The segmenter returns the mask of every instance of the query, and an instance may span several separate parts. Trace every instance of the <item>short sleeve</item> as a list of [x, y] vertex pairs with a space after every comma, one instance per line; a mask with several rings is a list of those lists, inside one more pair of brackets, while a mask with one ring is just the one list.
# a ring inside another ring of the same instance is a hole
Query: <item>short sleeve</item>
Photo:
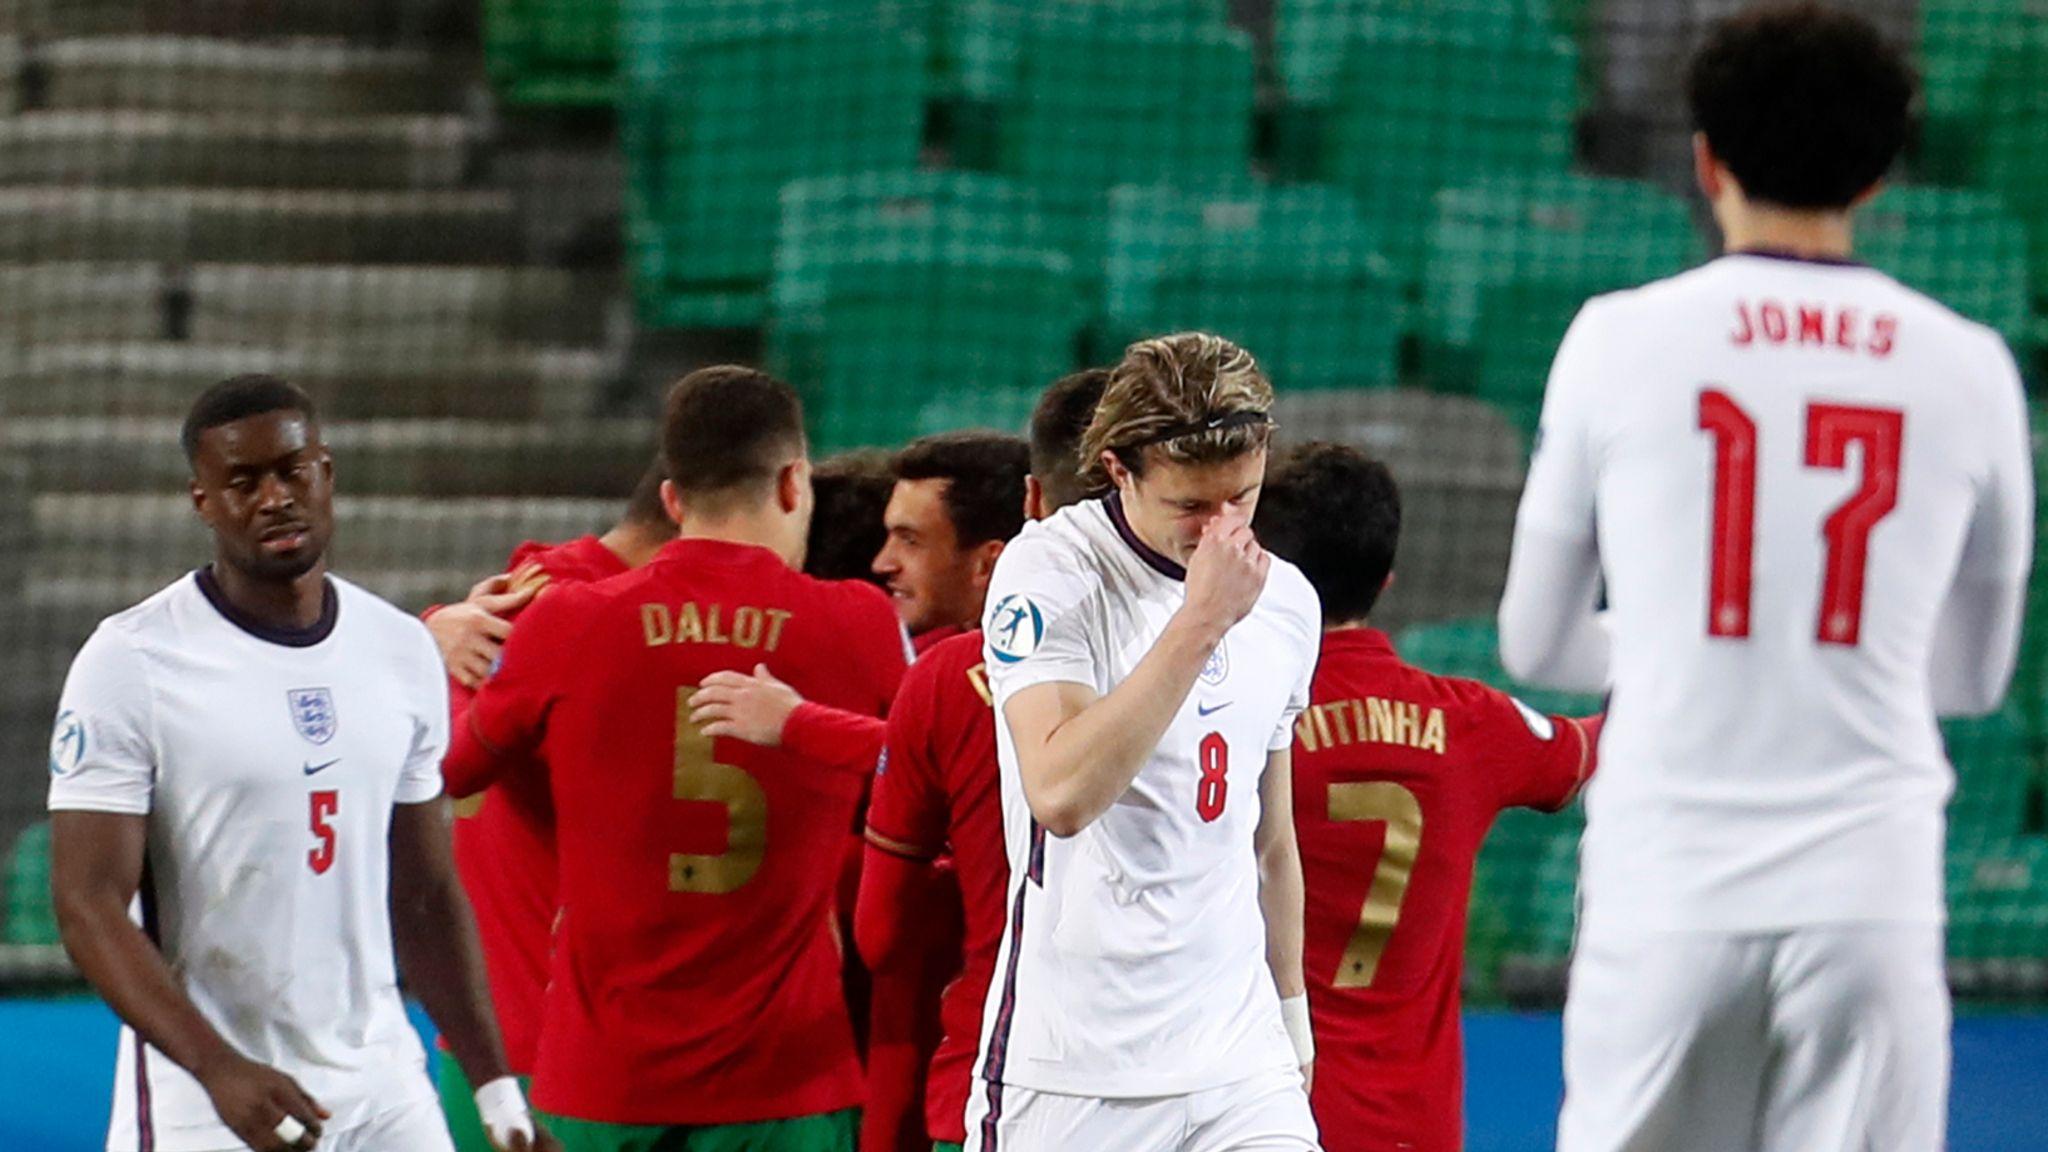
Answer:
[[1002, 553], [991, 581], [983, 626], [985, 663], [997, 708], [1027, 687], [1053, 682], [1079, 683], [1103, 692], [1101, 655], [1096, 649], [1094, 619], [1099, 607], [1094, 594], [1098, 580], [1050, 536], [1043, 533], [1018, 540]]
[[1566, 334], [1554, 359], [1546, 386], [1537, 435], [1517, 517], [1517, 531], [1535, 530], [1575, 540], [1587, 540], [1593, 537], [1596, 481], [1590, 425], [1608, 351], [1604, 346], [1598, 301], [1583, 307]]
[[931, 743], [939, 667], [928, 660], [912, 666], [889, 720], [886, 744], [876, 771], [867, 823], [867, 839], [873, 846], [903, 857], [926, 860], [939, 856], [945, 847], [949, 810]]
[[103, 623], [75, 657], [63, 689], [50, 750], [48, 807], [52, 810], [77, 810], [142, 815], [151, 812], [157, 764], [152, 699], [143, 658], [119, 631]]
[[1482, 687], [1475, 708], [1475, 733], [1482, 738], [1489, 762], [1487, 777], [1495, 782], [1497, 808], [1528, 807], [1552, 812], [1564, 808], [1576, 797], [1593, 765], [1594, 750], [1587, 729], [1579, 720], [1542, 713], [1508, 694]]
[[1319, 596], [1305, 577], [1295, 572], [1291, 581], [1298, 586], [1293, 596], [1291, 611], [1296, 614], [1303, 633], [1300, 639], [1298, 656], [1300, 667], [1284, 711], [1268, 745], [1269, 752], [1291, 749], [1295, 738], [1294, 726], [1298, 717], [1308, 707], [1321, 644], [1321, 606]]
[[444, 791], [441, 764], [449, 743], [450, 711], [448, 682], [435, 643], [422, 625], [412, 629], [416, 640], [411, 658], [410, 676], [415, 684], [414, 736], [394, 797], [396, 802], [405, 804], [422, 803], [438, 797]]

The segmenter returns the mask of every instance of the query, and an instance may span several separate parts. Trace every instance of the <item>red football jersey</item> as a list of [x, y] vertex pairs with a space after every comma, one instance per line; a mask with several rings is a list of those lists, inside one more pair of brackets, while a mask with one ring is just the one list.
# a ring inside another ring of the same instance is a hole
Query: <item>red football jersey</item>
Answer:
[[972, 1066], [978, 1046], [984, 999], [996, 968], [1009, 874], [1004, 842], [993, 708], [982, 664], [982, 636], [978, 630], [948, 638], [922, 655], [909, 672], [890, 717], [885, 759], [876, 779], [868, 819], [868, 841], [884, 851], [922, 860], [951, 852], [965, 916], [963, 967], [944, 992], [941, 1009], [944, 1036], [932, 1062], [927, 1092], [927, 1121], [933, 1140], [965, 1141], [964, 1117]]
[[[536, 769], [510, 771], [472, 804], [460, 804], [453, 834], [454, 861], [474, 911], [495, 1011], [512, 1071], [529, 1077], [535, 1068], [556, 890], [552, 808], [548, 801], [545, 780]], [[593, 582], [628, 571], [627, 565], [592, 535], [553, 545], [528, 541], [513, 551], [506, 572], [537, 563], [552, 583]], [[464, 726], [472, 692], [451, 677], [448, 685], [453, 731]]]
[[457, 772], [475, 772], [477, 762], [538, 753], [547, 767], [556, 817], [560, 916], [554, 939], [534, 1099], [547, 1112], [607, 1123], [677, 1125], [757, 1122], [840, 1110], [860, 1103], [861, 1076], [840, 978], [841, 946], [833, 918], [838, 870], [866, 774], [820, 767], [774, 749], [703, 736], [689, 721], [688, 697], [712, 671], [749, 671], [760, 662], [811, 700], [878, 716], [886, 711], [904, 671], [902, 629], [885, 595], [868, 583], [818, 581], [791, 570], [767, 549], [704, 539], [671, 543], [645, 568], [596, 584], [552, 588], [527, 611], [452, 744], [449, 761]]
[[1568, 805], [1592, 768], [1597, 723], [1545, 716], [1478, 682], [1434, 676], [1401, 662], [1383, 632], [1361, 629], [1325, 633], [1308, 709], [1297, 719], [1292, 792], [1307, 895], [1305, 966], [1317, 1051], [1312, 1103], [1328, 1152], [1454, 1152], [1461, 1147], [1462, 1071], [1460, 997], [1468, 900], [1476, 857], [1496, 814], [1513, 805], [1553, 810]]

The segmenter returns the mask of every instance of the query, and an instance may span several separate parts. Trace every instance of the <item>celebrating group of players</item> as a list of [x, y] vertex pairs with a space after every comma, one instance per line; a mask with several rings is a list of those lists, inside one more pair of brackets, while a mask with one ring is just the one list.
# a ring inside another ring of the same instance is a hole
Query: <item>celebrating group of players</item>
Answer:
[[[335, 469], [304, 394], [273, 378], [231, 379], [201, 396], [185, 426], [195, 506], [215, 536], [215, 562], [102, 625], [73, 664], [52, 749], [53, 879], [66, 946], [124, 1021], [110, 1150], [447, 1149], [452, 1146], [646, 1152], [1455, 1150], [1462, 1141], [1458, 993], [1472, 862], [1498, 811], [1566, 806], [1590, 780], [1559, 1146], [1569, 1151], [1938, 1149], [1946, 1111], [1948, 998], [1942, 976], [1942, 806], [1952, 785], [1934, 716], [1996, 707], [2011, 674], [2031, 545], [2032, 485], [2020, 381], [1998, 337], [1850, 259], [1852, 218], [1903, 146], [1913, 75], [1860, 18], [1804, 5], [1746, 13], [1718, 27], [1690, 74], [1701, 179], [1728, 253], [1692, 273], [1589, 303], [1557, 353], [1500, 615], [1503, 661], [1526, 680], [1611, 693], [1607, 718], [1548, 717], [1493, 689], [1406, 666], [1369, 616], [1392, 577], [1402, 515], [1394, 477], [1356, 449], [1313, 442], [1272, 454], [1274, 387], [1249, 351], [1206, 333], [1139, 341], [1115, 365], [1054, 382], [1023, 441], [989, 432], [934, 435], [896, 452], [879, 481], [848, 461], [814, 485], [797, 394], [764, 373], [728, 366], [691, 373], [668, 394], [658, 463], [609, 533], [515, 553], [510, 570], [419, 624], [325, 570]], [[438, 1104], [396, 991], [399, 970], [445, 1038]], [[449, 845], [442, 792], [472, 800]]]

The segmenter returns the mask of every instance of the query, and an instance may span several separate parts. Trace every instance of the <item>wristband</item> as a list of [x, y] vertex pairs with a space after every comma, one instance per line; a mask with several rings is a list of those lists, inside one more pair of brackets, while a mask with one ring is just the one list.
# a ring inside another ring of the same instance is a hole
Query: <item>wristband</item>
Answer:
[[531, 1114], [517, 1079], [511, 1076], [502, 1076], [475, 1090], [474, 1097], [481, 1122], [491, 1142], [499, 1148], [509, 1147], [514, 1134], [523, 1136], [530, 1144], [535, 1134]]
[[1315, 1047], [1306, 993], [1294, 997], [1282, 999], [1280, 1003], [1282, 1021], [1293, 1047], [1299, 1065], [1306, 1065], [1314, 1061]]

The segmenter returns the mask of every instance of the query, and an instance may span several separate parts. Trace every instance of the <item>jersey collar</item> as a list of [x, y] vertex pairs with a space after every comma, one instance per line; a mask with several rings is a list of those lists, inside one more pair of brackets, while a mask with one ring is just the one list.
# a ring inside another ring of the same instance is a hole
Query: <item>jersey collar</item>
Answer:
[[279, 628], [257, 620], [234, 605], [221, 588], [210, 565], [193, 573], [197, 586], [210, 605], [228, 622], [256, 639], [289, 648], [308, 648], [323, 642], [332, 634], [338, 620], [338, 597], [332, 580], [323, 580], [323, 598], [320, 616], [313, 624], [303, 629]]
[[1130, 525], [1121, 504], [1120, 493], [1113, 491], [1102, 498], [1109, 519], [1121, 539], [1143, 562], [1162, 575], [1176, 581], [1184, 581], [1186, 577], [1185, 567], [1155, 550], [1140, 539]]
[[1359, 627], [1326, 631], [1322, 638], [1322, 648], [1326, 651], [1339, 650], [1359, 653], [1366, 656], [1398, 659], [1398, 652], [1387, 634], [1378, 628]]
[[1775, 248], [1761, 247], [1731, 251], [1727, 255], [1752, 257], [1776, 261], [1827, 267], [1862, 268], [1868, 267], [1862, 262], [1851, 258], [1803, 255]]

